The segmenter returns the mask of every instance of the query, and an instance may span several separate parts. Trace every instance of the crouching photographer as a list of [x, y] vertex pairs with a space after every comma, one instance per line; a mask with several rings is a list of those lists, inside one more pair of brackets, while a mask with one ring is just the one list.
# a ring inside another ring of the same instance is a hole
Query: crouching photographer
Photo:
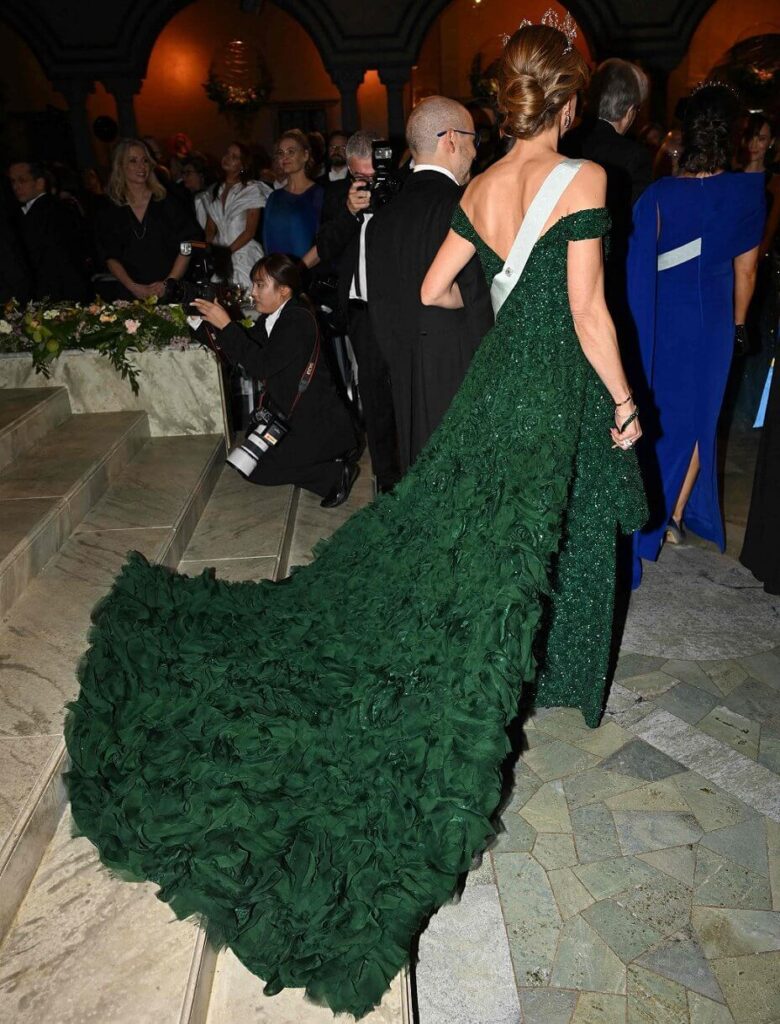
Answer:
[[322, 507], [335, 507], [346, 500], [357, 476], [358, 441], [348, 408], [337, 391], [321, 348], [320, 330], [314, 311], [303, 293], [298, 265], [286, 255], [274, 254], [261, 258], [252, 269], [252, 299], [260, 317], [251, 329], [231, 320], [229, 312], [218, 302], [199, 297], [191, 303], [212, 329], [213, 347], [232, 364], [239, 364], [261, 383], [261, 398], [250, 423], [245, 441], [232, 451], [227, 460], [254, 483], [265, 485], [294, 484], [323, 497]]

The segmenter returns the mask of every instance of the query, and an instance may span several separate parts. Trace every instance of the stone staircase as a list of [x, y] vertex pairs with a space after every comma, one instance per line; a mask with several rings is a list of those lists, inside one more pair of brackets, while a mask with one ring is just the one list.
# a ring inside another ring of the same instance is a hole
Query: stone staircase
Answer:
[[[150, 438], [145, 414], [135, 412], [71, 415], [65, 389], [0, 389], [0, 911], [0, 1020], [21, 1024], [228, 1024], [312, 1024], [334, 1020], [330, 1011], [307, 1004], [296, 991], [266, 1000], [260, 983], [231, 954], [214, 952], [197, 922], [177, 923], [151, 884], [121, 884], [102, 867], [87, 840], [73, 839], [62, 777], [67, 765], [62, 733], [65, 703], [77, 696], [76, 665], [85, 648], [91, 609], [106, 591], [129, 549], [192, 575], [211, 565], [225, 579], [284, 578], [291, 565], [307, 562], [314, 542], [330, 533], [373, 496], [370, 473], [366, 465], [348, 503], [336, 510], [323, 511], [315, 497], [291, 487], [257, 489], [223, 464], [224, 440], [217, 435]], [[400, 976], [366, 1024], [411, 1024], [408, 978]]]

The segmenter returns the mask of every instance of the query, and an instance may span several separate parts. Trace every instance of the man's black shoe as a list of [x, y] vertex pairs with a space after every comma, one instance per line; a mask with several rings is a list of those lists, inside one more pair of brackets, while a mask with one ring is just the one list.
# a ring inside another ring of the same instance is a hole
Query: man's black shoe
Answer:
[[336, 489], [324, 498], [319, 505], [324, 508], [333, 508], [337, 507], [346, 501], [356, 480], [359, 473], [359, 468], [357, 464], [353, 463], [345, 463], [342, 470], [341, 479]]

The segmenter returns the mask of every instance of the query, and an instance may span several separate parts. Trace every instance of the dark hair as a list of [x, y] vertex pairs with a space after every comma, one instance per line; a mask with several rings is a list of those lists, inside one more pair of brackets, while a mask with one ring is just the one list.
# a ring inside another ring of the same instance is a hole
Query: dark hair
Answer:
[[759, 134], [765, 124], [769, 129], [771, 138], [774, 139], [775, 135], [774, 127], [771, 118], [760, 111], [749, 115], [745, 123], [744, 131], [742, 137], [743, 142], [746, 143]]
[[739, 100], [729, 87], [715, 83], [705, 85], [692, 94], [686, 105], [682, 129], [682, 149], [679, 164], [679, 170], [690, 174], [713, 173], [730, 169], [734, 143], [734, 130], [740, 110]]
[[[239, 174], [239, 180], [243, 186], [250, 180], [252, 173], [252, 167], [253, 163], [252, 156], [248, 148], [244, 144], [237, 140], [231, 140], [225, 148], [225, 152], [232, 147], [237, 148], [241, 154], [242, 168]], [[217, 198], [220, 186], [224, 183], [225, 179], [224, 171], [220, 167], [220, 174], [212, 189], [213, 199]], [[184, 161], [185, 164], [191, 161]]]
[[556, 29], [542, 25], [530, 25], [517, 30], [505, 46], [498, 69], [498, 110], [505, 117], [501, 128], [506, 135], [521, 139], [529, 139], [550, 128], [559, 112], [569, 98], [587, 84], [589, 73], [583, 57], [576, 48], [570, 47], [566, 36]]
[[44, 180], [47, 191], [51, 189], [53, 181], [53, 176], [47, 164], [42, 161], [23, 158], [11, 160], [8, 165], [9, 168], [14, 165], [21, 164], [27, 165], [33, 180], [43, 179]]
[[271, 279], [280, 287], [288, 287], [292, 293], [292, 297], [301, 301], [306, 305], [310, 312], [315, 313], [309, 297], [304, 292], [301, 271], [301, 264], [286, 254], [273, 253], [262, 257], [256, 262], [252, 268], [250, 276], [253, 282], [258, 276], [263, 275]]
[[333, 140], [337, 137], [341, 137], [348, 141], [350, 132], [349, 133], [342, 129], [335, 129], [330, 132], [327, 137], [327, 143], [328, 147], [332, 144]]
[[612, 123], [618, 122], [627, 115], [632, 108], [639, 108], [642, 98], [639, 79], [633, 65], [618, 58], [612, 58], [604, 61], [596, 70], [591, 80], [589, 95], [590, 108], [596, 116]]

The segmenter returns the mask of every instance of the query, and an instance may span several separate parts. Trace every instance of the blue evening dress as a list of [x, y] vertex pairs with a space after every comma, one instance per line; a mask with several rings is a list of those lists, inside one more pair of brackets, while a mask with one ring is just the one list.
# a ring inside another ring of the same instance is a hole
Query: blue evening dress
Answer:
[[668, 521], [680, 492], [695, 447], [698, 442], [701, 468], [685, 511], [686, 527], [725, 550], [725, 538], [718, 493], [716, 450], [716, 430], [734, 349], [733, 258], [760, 244], [765, 218], [764, 184], [762, 175], [724, 173], [703, 178], [661, 178], [646, 190], [634, 206], [634, 225], [629, 247], [627, 282], [629, 302], [637, 332], [641, 361], [634, 384], [645, 436], [639, 448], [651, 512], [649, 523], [634, 536], [634, 587], [641, 582], [641, 559], [657, 560]]

